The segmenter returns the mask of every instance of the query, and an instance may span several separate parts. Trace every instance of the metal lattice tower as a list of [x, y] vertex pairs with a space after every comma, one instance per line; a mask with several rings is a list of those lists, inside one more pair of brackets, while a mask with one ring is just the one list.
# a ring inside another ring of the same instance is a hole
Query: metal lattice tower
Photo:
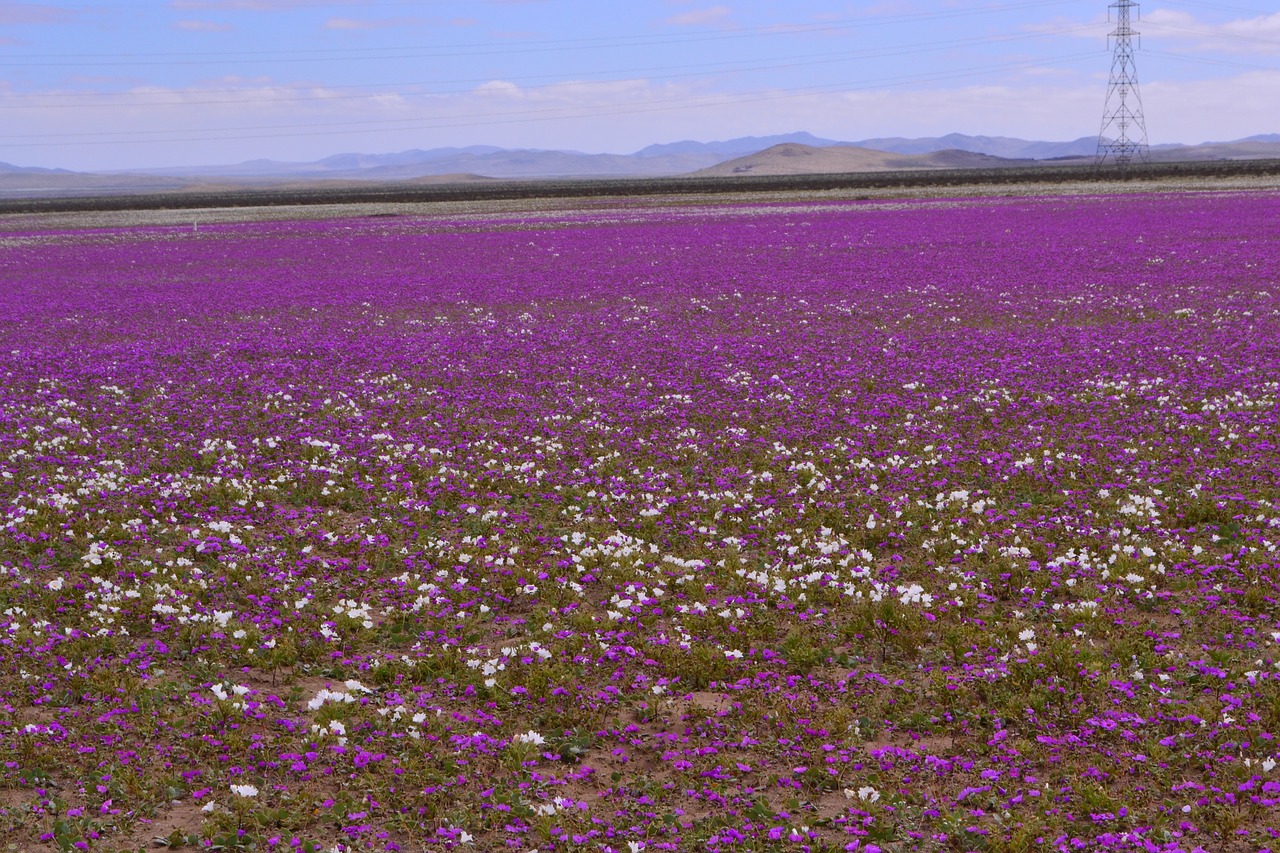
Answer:
[[1146, 163], [1149, 158], [1149, 149], [1134, 57], [1134, 37], [1138, 35], [1131, 27], [1131, 10], [1136, 10], [1139, 4], [1133, 0], [1118, 0], [1109, 6], [1116, 11], [1117, 28], [1109, 35], [1113, 45], [1113, 61], [1096, 156], [1096, 164], [1100, 166], [1110, 159], [1119, 166], [1126, 166], [1136, 158]]

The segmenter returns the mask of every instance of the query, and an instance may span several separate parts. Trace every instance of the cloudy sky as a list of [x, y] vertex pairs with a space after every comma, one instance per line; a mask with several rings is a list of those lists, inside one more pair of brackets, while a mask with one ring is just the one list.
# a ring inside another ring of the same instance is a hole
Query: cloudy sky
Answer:
[[[0, 160], [20, 165], [96, 169], [228, 163], [251, 159], [310, 160], [350, 150], [371, 153], [472, 144], [628, 153], [657, 142], [805, 131], [840, 140], [957, 132], [1061, 141], [1097, 134], [1110, 66], [1107, 0], [555, 0], [128, 0], [110, 4], [0, 1]], [[1138, 70], [1150, 141], [1190, 143], [1280, 132], [1280, 15], [1273, 0], [1148, 0], [1141, 5]]]

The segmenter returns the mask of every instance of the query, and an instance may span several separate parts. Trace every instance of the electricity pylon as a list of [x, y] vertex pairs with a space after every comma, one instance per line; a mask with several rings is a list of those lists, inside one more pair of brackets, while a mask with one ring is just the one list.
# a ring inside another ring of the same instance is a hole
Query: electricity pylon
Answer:
[[1132, 28], [1130, 12], [1140, 5], [1132, 0], [1118, 0], [1109, 6], [1116, 11], [1116, 28], [1110, 35], [1113, 45], [1113, 58], [1109, 85], [1104, 110], [1095, 163], [1101, 167], [1110, 157], [1116, 165], [1126, 166], [1136, 158], [1144, 162], [1149, 161], [1149, 149], [1134, 57], [1134, 37], [1138, 35]]

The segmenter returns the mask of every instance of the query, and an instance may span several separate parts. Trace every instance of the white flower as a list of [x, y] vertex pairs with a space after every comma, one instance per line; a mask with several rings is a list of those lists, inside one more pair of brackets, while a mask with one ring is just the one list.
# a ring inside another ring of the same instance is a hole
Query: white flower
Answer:
[[876, 522], [875, 515], [871, 514], [868, 518], [866, 524], [867, 529], [874, 529], [876, 526]]
[[1261, 765], [1264, 772], [1269, 772], [1276, 767], [1277, 763], [1274, 758], [1268, 757], [1261, 762]]
[[228, 694], [225, 689], [221, 684], [215, 684], [210, 687], [211, 692], [215, 694], [219, 700], [228, 700]]
[[846, 798], [850, 800], [857, 798], [863, 801], [876, 802], [880, 797], [879, 792], [874, 788], [870, 786], [864, 786], [856, 790], [851, 788], [846, 788], [843, 792]]
[[1035, 633], [1033, 629], [1028, 628], [1021, 631], [1018, 636], [1020, 641], [1025, 642], [1035, 639]]
[[56, 591], [63, 589], [64, 582], [62, 578], [59, 577], [47, 582], [46, 587], [51, 590]]
[[513, 739], [514, 742], [531, 744], [536, 745], [541, 745], [545, 743], [545, 738], [536, 731], [531, 730], [525, 733], [517, 734]]
[[918, 603], [925, 607], [931, 606], [933, 598], [931, 594], [924, 591], [924, 588], [918, 584], [912, 584], [908, 587], [897, 586], [897, 591], [900, 593], [902, 604], [907, 605]]
[[250, 784], [244, 784], [242, 785], [230, 785], [230, 789], [232, 793], [240, 797], [255, 797], [259, 792], [257, 788]]
[[338, 703], [352, 703], [356, 701], [355, 697], [350, 694], [337, 691], [332, 691], [327, 688], [322, 688], [316, 696], [308, 702], [307, 708], [313, 711], [317, 710], [327, 702]]

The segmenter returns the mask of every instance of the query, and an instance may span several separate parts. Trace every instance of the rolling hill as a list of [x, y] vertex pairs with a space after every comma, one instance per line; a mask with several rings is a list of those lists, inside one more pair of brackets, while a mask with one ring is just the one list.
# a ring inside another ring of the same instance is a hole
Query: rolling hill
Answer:
[[1012, 159], [953, 149], [920, 154], [901, 154], [851, 146], [817, 147], [792, 143], [785, 143], [693, 173], [698, 177], [745, 175], [794, 175], [801, 174], [978, 168], [986, 169], [1004, 166], [1029, 166], [1032, 161]]

